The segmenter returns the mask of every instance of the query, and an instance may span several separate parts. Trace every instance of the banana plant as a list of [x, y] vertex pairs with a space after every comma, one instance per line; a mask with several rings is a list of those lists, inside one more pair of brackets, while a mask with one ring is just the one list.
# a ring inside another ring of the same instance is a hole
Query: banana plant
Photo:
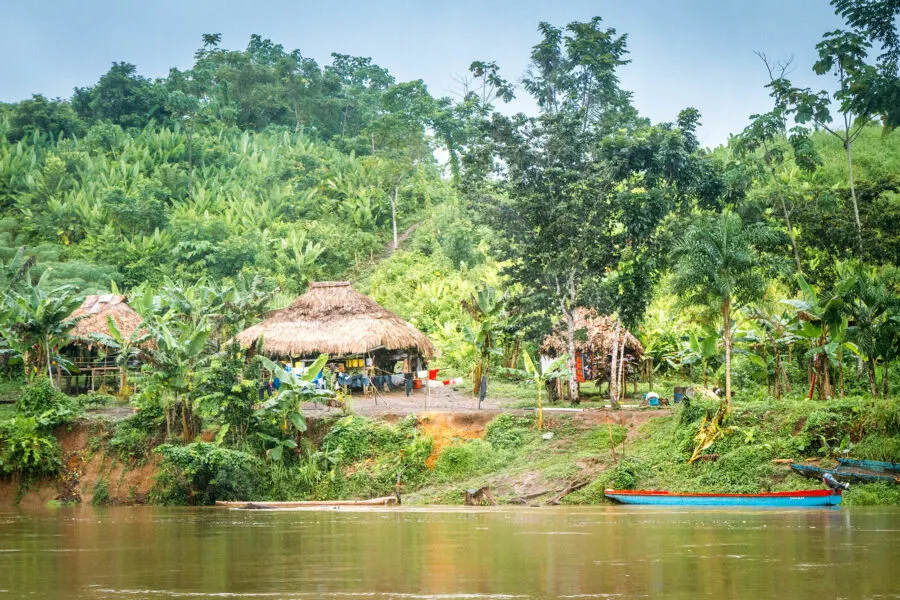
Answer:
[[35, 285], [29, 282], [28, 288], [21, 292], [13, 292], [7, 300], [8, 311], [6, 321], [9, 325], [0, 331], [6, 342], [7, 348], [18, 348], [24, 363], [26, 379], [30, 381], [31, 377], [37, 369], [31, 370], [31, 364], [44, 367], [49, 378], [55, 386], [52, 366], [55, 362], [60, 369], [69, 362], [57, 351], [69, 341], [68, 333], [80, 319], [71, 317], [73, 311], [80, 305], [81, 301], [73, 287], [65, 285], [44, 292], [47, 281], [52, 269], [47, 269]]
[[507, 297], [505, 293], [498, 294], [493, 288], [488, 286], [471, 295], [468, 299], [462, 300], [462, 306], [472, 319], [472, 326], [466, 326], [464, 330], [466, 341], [474, 348], [476, 357], [473, 367], [473, 394], [477, 393], [482, 379], [490, 373], [491, 355], [502, 355], [502, 351], [497, 345], [497, 339], [507, 319], [504, 310]]
[[128, 397], [127, 373], [128, 363], [137, 358], [142, 352], [141, 346], [150, 339], [150, 333], [145, 329], [139, 328], [126, 337], [120, 330], [111, 316], [107, 316], [107, 327], [110, 334], [94, 333], [89, 337], [103, 346], [116, 352], [115, 360], [120, 372], [119, 394], [123, 397]]
[[693, 332], [689, 335], [687, 347], [689, 351], [687, 360], [684, 360], [685, 364], [691, 364], [698, 362], [702, 365], [704, 381], [704, 387], [708, 387], [709, 361], [718, 357], [720, 353], [718, 344], [719, 338], [718, 334], [706, 327], [703, 332], [707, 335], [699, 336]]
[[154, 343], [154, 347], [148, 348], [148, 360], [144, 366], [144, 376], [149, 390], [161, 399], [166, 414], [167, 434], [171, 435], [176, 407], [181, 406], [182, 436], [184, 441], [189, 442], [193, 432], [193, 408], [189, 396], [197, 370], [208, 362], [209, 356], [206, 350], [207, 341], [212, 330], [205, 320], [195, 324], [180, 320], [169, 314], [161, 317], [156, 316], [144, 321], [140, 327], [148, 329], [149, 337]]
[[526, 374], [534, 379], [537, 389], [537, 403], [538, 425], [539, 430], [543, 430], [543, 420], [542, 391], [550, 380], [568, 376], [569, 374], [567, 367], [569, 357], [567, 354], [559, 357], [550, 363], [545, 368], [539, 363], [535, 363], [527, 351], [523, 351], [523, 359]]
[[262, 403], [257, 411], [257, 416], [262, 417], [274, 415], [279, 427], [284, 435], [291, 438], [306, 431], [306, 423], [301, 407], [302, 403], [310, 401], [317, 402], [323, 401], [331, 394], [326, 391], [316, 389], [313, 382], [327, 362], [329, 357], [327, 354], [322, 354], [301, 374], [288, 373], [282, 366], [265, 357], [260, 357], [261, 365], [281, 381], [277, 395]]
[[840, 329], [845, 310], [845, 299], [853, 286], [853, 281], [840, 281], [828, 296], [821, 298], [816, 290], [808, 284], [802, 274], [798, 274], [797, 278], [802, 298], [781, 300], [783, 303], [793, 307], [798, 325], [796, 335], [808, 342], [810, 349], [807, 355], [815, 366], [811, 380], [808, 398], [812, 398], [813, 391], [818, 386], [822, 399], [831, 398], [831, 384], [829, 378], [829, 361], [835, 357], [838, 343], [832, 339], [832, 334]]

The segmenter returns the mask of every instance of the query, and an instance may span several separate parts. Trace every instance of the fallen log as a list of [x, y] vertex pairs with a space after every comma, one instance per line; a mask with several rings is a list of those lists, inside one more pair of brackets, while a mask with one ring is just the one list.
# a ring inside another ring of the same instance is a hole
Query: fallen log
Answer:
[[484, 505], [494, 506], [498, 504], [492, 495], [490, 487], [485, 486], [478, 489], [469, 490], [465, 490], [464, 503], [467, 506], [486, 506]]
[[584, 479], [584, 480], [571, 482], [568, 486], [557, 495], [546, 503], [548, 505], [558, 505], [561, 500], [567, 495], [584, 487], [590, 483], [591, 479]]
[[559, 490], [548, 489], [537, 492], [518, 496], [509, 500], [510, 503], [515, 504], [526, 504], [528, 500], [532, 500], [539, 497], [558, 491]]
[[243, 509], [270, 509], [316, 507], [345, 506], [384, 506], [397, 504], [397, 499], [392, 496], [361, 500], [304, 501], [274, 501], [270, 502], [264, 501], [216, 501], [216, 507]]

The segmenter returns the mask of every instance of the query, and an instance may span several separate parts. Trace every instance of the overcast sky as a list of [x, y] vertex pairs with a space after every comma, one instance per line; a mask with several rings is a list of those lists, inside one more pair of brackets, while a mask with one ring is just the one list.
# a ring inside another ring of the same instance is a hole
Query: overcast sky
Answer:
[[[421, 2], [384, 0], [366, 2], [326, 0], [310, 1], [157, 0], [152, 2], [84, 0], [0, 0], [0, 101], [17, 101], [39, 92], [50, 97], [70, 97], [73, 87], [93, 84], [115, 60], [135, 63], [143, 76], [164, 76], [170, 67], [189, 68], [202, 33], [222, 33], [225, 48], [244, 48], [253, 32], [327, 64], [331, 52], [371, 57], [401, 81], [422, 78], [434, 96], [449, 95], [456, 87], [453, 77], [464, 74], [471, 60], [495, 60], [506, 77], [517, 82], [525, 69], [531, 47], [538, 41], [537, 24], [546, 20], [558, 26], [600, 15], [607, 26], [628, 34], [631, 64], [621, 70], [622, 86], [632, 91], [638, 111], [655, 121], [671, 121], [686, 105], [698, 108], [703, 115], [702, 144], [718, 145], [745, 126], [749, 115], [769, 109], [765, 69], [754, 53], [756, 49], [777, 58], [794, 56], [795, 82], [822, 87], [830, 82], [811, 73], [815, 45], [823, 33], [842, 25], [825, 0], [553, 0]], [[517, 99], [511, 109], [532, 111], [533, 104]]]

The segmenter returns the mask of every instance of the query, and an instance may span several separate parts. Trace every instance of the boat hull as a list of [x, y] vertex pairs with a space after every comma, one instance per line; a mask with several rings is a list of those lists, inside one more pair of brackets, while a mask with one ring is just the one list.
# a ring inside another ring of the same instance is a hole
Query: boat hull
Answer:
[[710, 506], [787, 508], [835, 506], [841, 503], [842, 496], [829, 490], [812, 490], [796, 492], [787, 492], [756, 494], [685, 494], [654, 491], [612, 490], [605, 490], [606, 497], [624, 504], [668, 506]]

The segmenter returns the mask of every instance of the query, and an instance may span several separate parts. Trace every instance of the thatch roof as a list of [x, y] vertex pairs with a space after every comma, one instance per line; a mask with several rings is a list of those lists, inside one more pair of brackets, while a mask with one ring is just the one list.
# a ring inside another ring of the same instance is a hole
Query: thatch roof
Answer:
[[124, 295], [107, 294], [87, 296], [80, 307], [73, 311], [71, 318], [79, 320], [68, 334], [77, 342], [98, 343], [90, 337], [93, 334], [111, 335], [107, 318], [111, 317], [119, 331], [125, 338], [130, 337], [139, 327], [143, 321], [142, 317], [126, 303], [126, 299]]
[[265, 320], [239, 333], [235, 338], [246, 348], [263, 337], [263, 352], [271, 355], [301, 357], [325, 353], [335, 356], [362, 354], [378, 348], [393, 350], [414, 350], [426, 358], [434, 357], [434, 346], [425, 335], [410, 324], [351, 287], [350, 282], [312, 282], [307, 293], [297, 298], [289, 307], [269, 313]]
[[[612, 350], [614, 333], [617, 322], [608, 316], [598, 315], [593, 309], [577, 308], [575, 312], [575, 347], [577, 352], [586, 352], [600, 356], [608, 356]], [[567, 330], [565, 321], [561, 321], [554, 329], [552, 333], [545, 338], [540, 348], [542, 353], [547, 354], [554, 353], [558, 355], [568, 353], [567, 336]], [[643, 356], [644, 350], [639, 340], [626, 330], [625, 353], [636, 357]]]

